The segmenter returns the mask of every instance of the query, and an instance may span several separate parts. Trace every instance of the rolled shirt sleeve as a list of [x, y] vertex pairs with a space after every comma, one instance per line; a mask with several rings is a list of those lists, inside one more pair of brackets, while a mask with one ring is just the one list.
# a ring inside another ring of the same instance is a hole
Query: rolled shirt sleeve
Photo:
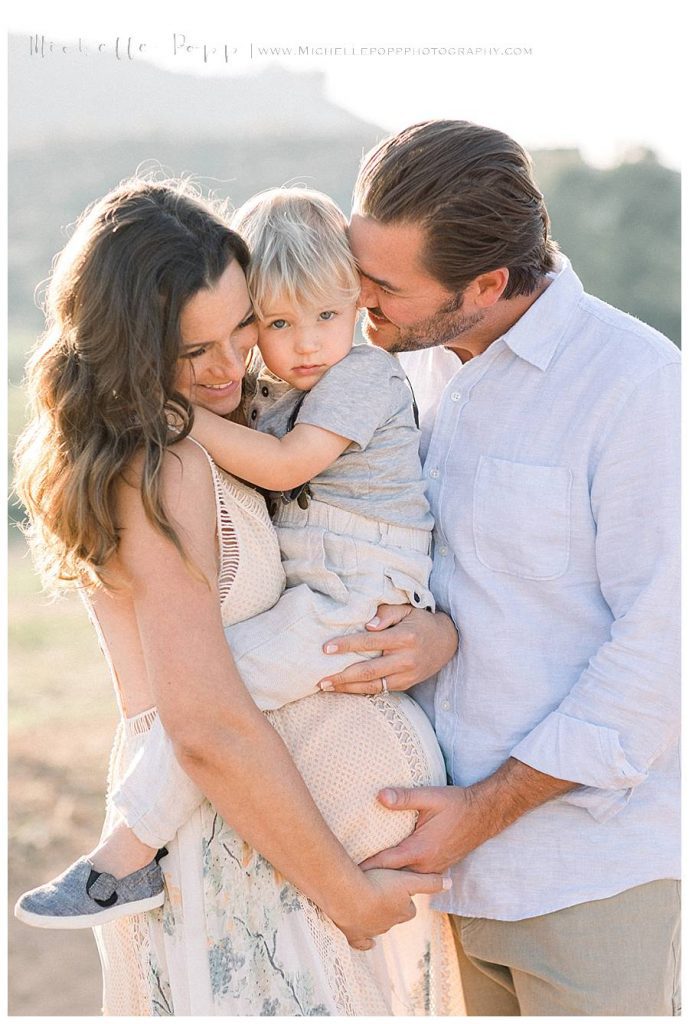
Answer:
[[680, 550], [679, 485], [680, 463], [680, 363], [673, 362], [653, 371], [635, 386], [610, 424], [594, 455], [590, 489], [591, 505], [596, 524], [596, 562], [602, 595], [614, 616], [609, 639], [596, 652], [566, 698], [512, 749], [511, 756], [546, 774], [579, 783], [580, 787], [560, 799], [587, 809], [600, 822], [617, 813], [646, 778], [651, 764], [677, 739], [680, 696], [679, 666]]

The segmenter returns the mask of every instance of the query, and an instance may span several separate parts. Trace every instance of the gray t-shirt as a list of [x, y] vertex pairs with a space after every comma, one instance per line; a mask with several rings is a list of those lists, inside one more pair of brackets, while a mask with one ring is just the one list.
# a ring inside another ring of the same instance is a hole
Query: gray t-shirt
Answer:
[[249, 424], [278, 437], [286, 435], [296, 405], [304, 397], [295, 422], [317, 426], [350, 439], [351, 443], [334, 463], [309, 483], [313, 499], [383, 522], [431, 530], [434, 524], [426, 497], [419, 455], [419, 433], [414, 420], [411, 391], [398, 359], [378, 348], [364, 344], [354, 346], [345, 358], [330, 368], [310, 391], [306, 392], [290, 387], [265, 370], [259, 374], [254, 395], [248, 404], [247, 417]]

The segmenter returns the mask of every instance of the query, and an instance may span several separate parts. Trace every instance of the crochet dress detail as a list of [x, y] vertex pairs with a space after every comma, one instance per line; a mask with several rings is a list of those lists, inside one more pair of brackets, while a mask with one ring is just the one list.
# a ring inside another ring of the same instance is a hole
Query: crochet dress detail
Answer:
[[[247, 1016], [454, 1015], [464, 1013], [451, 928], [446, 915], [430, 910], [428, 897], [415, 897], [417, 917], [379, 938], [371, 952], [355, 952], [332, 921], [256, 852], [205, 801], [179, 831], [162, 863], [167, 894], [163, 907], [146, 914], [122, 918], [94, 930], [102, 962], [105, 1014], [122, 1016], [189, 1015]], [[414, 812], [388, 812], [375, 798], [382, 785], [443, 785], [446, 774], [433, 732], [421, 709], [404, 693], [370, 697], [325, 693], [297, 700], [277, 710], [264, 712], [287, 746], [323, 816], [356, 862], [403, 839], [414, 828]], [[225, 627], [266, 610], [280, 597], [285, 581], [278, 544], [264, 501], [257, 492], [222, 472], [208, 457], [216, 494], [221, 612]], [[153, 708], [119, 722], [110, 763], [108, 793], [116, 788], [157, 720]], [[116, 811], [108, 799], [106, 829], [115, 821]], [[107, 647], [93, 610], [91, 614], [107, 658]]]

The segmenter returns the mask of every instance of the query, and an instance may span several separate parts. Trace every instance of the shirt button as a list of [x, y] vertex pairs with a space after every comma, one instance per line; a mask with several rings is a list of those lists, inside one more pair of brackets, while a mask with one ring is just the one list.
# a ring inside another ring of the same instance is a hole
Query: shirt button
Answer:
[[438, 468], [434, 468], [429, 471], [429, 477], [433, 479], [436, 479], [440, 476]]
[[268, 397], [270, 393], [268, 387], [264, 385], [261, 389], [261, 392], [264, 397]]
[[448, 552], [448, 548], [445, 546], [441, 546], [439, 549], [439, 555], [443, 557], [447, 556]]
[[455, 402], [459, 401], [462, 397], [460, 392], [453, 392], [451, 395], [451, 399], [454, 403]]
[[450, 709], [450, 703], [447, 701], [443, 701], [441, 705], [442, 710], [445, 711], [449, 711]]
[[254, 421], [256, 420], [258, 413], [257, 409], [254, 408], [251, 412], [251, 420]]

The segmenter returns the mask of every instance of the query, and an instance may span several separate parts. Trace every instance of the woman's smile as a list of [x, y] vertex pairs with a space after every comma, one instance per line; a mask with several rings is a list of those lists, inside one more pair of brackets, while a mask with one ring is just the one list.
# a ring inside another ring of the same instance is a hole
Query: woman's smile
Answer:
[[181, 353], [176, 386], [194, 402], [207, 407], [217, 415], [227, 415], [235, 410], [241, 398], [241, 386], [249, 353], [257, 339], [257, 329], [244, 274], [240, 266], [234, 261], [227, 268], [215, 284], [198, 292], [186, 303], [180, 319]]
[[240, 381], [236, 380], [231, 380], [226, 382], [217, 384], [200, 384], [197, 382], [196, 387], [213, 392], [220, 396], [224, 396], [232, 392], [239, 385]]

